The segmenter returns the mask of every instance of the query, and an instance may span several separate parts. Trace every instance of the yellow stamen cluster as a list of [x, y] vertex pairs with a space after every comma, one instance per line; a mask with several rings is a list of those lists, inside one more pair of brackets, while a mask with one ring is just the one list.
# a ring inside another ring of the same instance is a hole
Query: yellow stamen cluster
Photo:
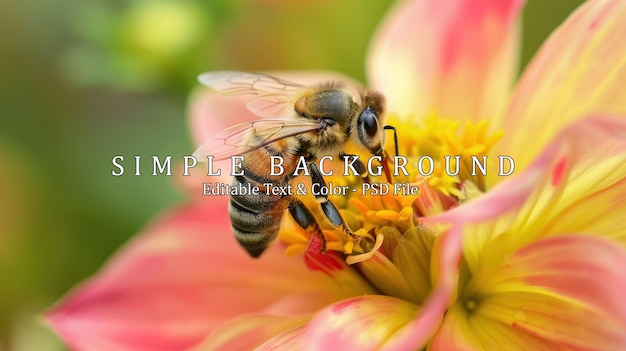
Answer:
[[[399, 149], [402, 156], [406, 156], [409, 160], [410, 173], [418, 176], [417, 159], [424, 156], [430, 156], [434, 161], [434, 171], [428, 178], [429, 185], [447, 195], [452, 195], [460, 199], [464, 198], [460, 186], [462, 182], [468, 180], [474, 183], [479, 189], [484, 190], [484, 177], [480, 175], [472, 175], [472, 156], [481, 157], [486, 155], [497, 141], [503, 136], [503, 131], [498, 131], [488, 135], [488, 123], [486, 119], [476, 123], [468, 121], [461, 129], [461, 123], [455, 120], [436, 117], [435, 113], [430, 113], [421, 124], [416, 125], [414, 121], [405, 121], [393, 120], [389, 122], [395, 125], [398, 130], [398, 137], [400, 141]], [[459, 175], [451, 175], [448, 173], [456, 173], [456, 161], [454, 156], [460, 156]], [[393, 145], [387, 143], [386, 148], [389, 153], [393, 153]], [[450, 156], [449, 164], [446, 168], [445, 156]]]
[[349, 200], [349, 204], [353, 210], [354, 215], [362, 225], [361, 229], [368, 232], [383, 226], [392, 226], [397, 228], [400, 232], [404, 232], [412, 227], [412, 222], [413, 210], [412, 205], [419, 195], [402, 195], [402, 193], [389, 192], [387, 195], [358, 195], [353, 197]]

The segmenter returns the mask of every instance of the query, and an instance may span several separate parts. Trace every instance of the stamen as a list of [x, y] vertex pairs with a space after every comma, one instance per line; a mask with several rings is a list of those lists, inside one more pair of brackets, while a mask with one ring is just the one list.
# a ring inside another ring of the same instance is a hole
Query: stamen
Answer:
[[400, 145], [399, 144], [400, 154], [408, 158], [410, 171], [414, 182], [416, 176], [420, 176], [417, 164], [420, 157], [427, 156], [435, 161], [433, 173], [429, 175], [421, 175], [427, 178], [430, 186], [440, 191], [447, 196], [453, 196], [460, 200], [463, 200], [462, 184], [465, 180], [473, 182], [481, 191], [485, 190], [485, 176], [479, 172], [473, 175], [473, 157], [482, 160], [482, 156], [487, 156], [494, 145], [503, 135], [503, 131], [498, 131], [488, 134], [488, 120], [482, 120], [476, 123], [466, 122], [462, 128], [458, 121], [439, 117], [432, 111], [420, 125], [391, 118], [390, 124], [395, 124], [398, 130]]
[[376, 236], [376, 241], [374, 246], [373, 249], [368, 252], [362, 254], [349, 256], [346, 259], [346, 263], [350, 265], [364, 261], [372, 257], [377, 250], [381, 247], [383, 243], [384, 237], [381, 233]]

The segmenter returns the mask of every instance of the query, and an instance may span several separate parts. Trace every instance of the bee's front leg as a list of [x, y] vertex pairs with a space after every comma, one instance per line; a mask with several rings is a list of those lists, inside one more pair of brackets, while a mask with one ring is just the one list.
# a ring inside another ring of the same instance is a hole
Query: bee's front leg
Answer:
[[322, 244], [319, 250], [321, 252], [326, 252], [326, 239], [321, 230], [314, 216], [309, 210], [301, 201], [294, 197], [288, 208], [291, 216], [299, 227], [306, 230], [312, 230], [314, 234], [320, 236]]
[[356, 175], [359, 175], [364, 183], [370, 183], [370, 181], [365, 164], [361, 161], [359, 157], [355, 155], [341, 153], [340, 156], [344, 161], [351, 165], [352, 168], [356, 171]]
[[[338, 227], [348, 236], [352, 238], [356, 243], [360, 242], [361, 236], [356, 234], [350, 229], [334, 204], [328, 199], [328, 195], [324, 195], [319, 192], [315, 194], [316, 201], [321, 204], [320, 205], [325, 216], [333, 226]], [[320, 188], [327, 186], [315, 163], [308, 163], [312, 184], [318, 184]]]

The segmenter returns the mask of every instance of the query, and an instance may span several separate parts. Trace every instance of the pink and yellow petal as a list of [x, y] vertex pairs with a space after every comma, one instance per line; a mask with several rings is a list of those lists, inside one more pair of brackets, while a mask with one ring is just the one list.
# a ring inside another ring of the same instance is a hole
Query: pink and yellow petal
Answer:
[[245, 351], [255, 349], [266, 343], [270, 339], [280, 336], [285, 333], [301, 327], [310, 320], [310, 316], [306, 315], [298, 316], [283, 316], [260, 314], [244, 316], [234, 319], [216, 330], [207, 337], [207, 339], [192, 349], [195, 351], [214, 351], [218, 350], [241, 351]]
[[499, 184], [484, 195], [438, 216], [426, 220], [465, 223], [464, 255], [471, 273], [498, 265], [507, 254], [540, 238], [579, 231], [584, 231], [625, 241], [624, 225], [619, 219], [624, 207], [623, 180], [626, 176], [626, 119], [613, 117], [598, 116], [582, 119], [560, 133], [527, 171]]
[[555, 350], [559, 348], [553, 346], [548, 342], [535, 337], [529, 334], [519, 333], [512, 331], [510, 327], [485, 317], [476, 315], [468, 316], [464, 306], [454, 305], [447, 313], [441, 328], [431, 342], [428, 348], [429, 351], [446, 351], [450, 350], [459, 351], [484, 350], [487, 351], [510, 350], [514, 351], [539, 350]]
[[399, 268], [384, 255], [379, 252], [374, 252], [370, 258], [358, 263], [358, 267], [362, 274], [385, 294], [402, 298], [403, 300], [415, 302], [416, 299], [412, 291], [411, 286], [414, 282], [407, 282]]
[[450, 210], [432, 217], [424, 217], [420, 220], [426, 223], [451, 223], [454, 228], [461, 228], [464, 237], [463, 254], [471, 272], [479, 270], [485, 263], [490, 265], [500, 262], [492, 257], [483, 253], [485, 248], [495, 237], [505, 234], [519, 216], [521, 211], [529, 203], [533, 203], [538, 196], [538, 189], [551, 178], [551, 171], [559, 162], [561, 156], [558, 147], [553, 145], [545, 150], [541, 156], [522, 174], [517, 175], [500, 183], [487, 193]]
[[543, 228], [543, 236], [552, 236], [579, 230], [608, 238], [619, 242], [626, 248], [626, 222], [623, 216], [626, 210], [626, 176], [612, 185], [603, 189], [599, 189], [579, 197], [574, 202], [562, 207], [558, 213], [548, 218]]
[[504, 123], [505, 130], [511, 132], [498, 144], [498, 150], [515, 158], [517, 165], [523, 168], [529, 163], [560, 129], [589, 113], [605, 113], [626, 116], [626, 90], [623, 85], [626, 79], [626, 3], [621, 0], [592, 0], [586, 2], [561, 25], [544, 44], [524, 73], [516, 90]]
[[86, 350], [152, 350], [158, 346], [174, 349], [184, 349], [204, 339], [209, 332], [226, 321], [239, 315], [271, 308], [278, 309], [282, 299], [299, 294], [320, 292], [323, 302], [312, 298], [313, 304], [302, 303], [297, 312], [311, 312], [332, 301], [362, 293], [337, 284], [328, 276], [309, 271], [299, 257], [285, 258], [281, 247], [274, 245], [260, 260], [253, 260], [238, 246], [230, 230], [227, 209], [224, 203], [197, 202], [176, 209], [166, 214], [146, 229], [144, 233], [128, 245], [93, 278], [74, 290], [46, 315], [46, 319], [68, 344], [77, 349]]
[[398, 3], [389, 13], [375, 36], [370, 48], [368, 66], [369, 81], [372, 86], [384, 92], [389, 100], [390, 112], [405, 116], [424, 116], [431, 110], [439, 115], [452, 118], [478, 120], [495, 116], [503, 111], [517, 70], [518, 38], [517, 21], [523, 0], [493, 0], [477, 2], [469, 0], [457, 0], [450, 2], [430, 0], [420, 1], [406, 0]]
[[332, 305], [319, 312], [308, 326], [303, 340], [304, 350], [350, 349], [367, 350], [397, 350], [418, 349], [424, 346], [435, 333], [453, 296], [456, 285], [457, 270], [461, 251], [461, 231], [457, 228], [453, 228], [437, 237], [432, 260], [440, 275], [433, 292], [421, 307], [394, 297], [373, 295], [351, 298]]
[[458, 272], [461, 254], [461, 227], [454, 226], [438, 236], [433, 248], [431, 259], [431, 273], [433, 289], [430, 295], [413, 319], [400, 330], [385, 344], [385, 348], [391, 350], [408, 350], [419, 349], [425, 346], [438, 330], [441, 322], [450, 304], [455, 301], [458, 281]]
[[625, 192], [626, 170], [626, 118], [615, 116], [593, 116], [577, 122], [567, 128], [553, 141], [553, 145], [557, 146], [562, 150], [564, 157], [553, 171], [553, 177], [540, 187], [540, 195], [534, 203], [529, 203], [510, 230], [517, 233], [517, 241], [511, 241], [513, 250], [540, 238], [572, 232], [589, 232], [595, 235], [611, 237], [626, 243], [625, 224], [619, 220], [626, 206]]
[[303, 343], [303, 350], [375, 350], [380, 349], [387, 339], [408, 323], [414, 317], [418, 310], [417, 306], [393, 297], [377, 295], [367, 295], [341, 301], [328, 307], [317, 314], [308, 326]]
[[570, 235], [540, 240], [509, 255], [499, 267], [477, 273], [464, 290], [456, 305], [446, 316], [439, 334], [433, 341], [433, 345], [442, 349], [455, 343], [447, 339], [451, 336], [463, 344], [486, 349], [581, 349], [623, 349], [626, 345], [626, 303], [622, 297], [626, 287], [626, 275], [622, 272], [626, 262], [626, 251], [616, 244], [601, 238], [584, 235]]
[[384, 246], [386, 255], [391, 258], [407, 285], [410, 291], [410, 298], [407, 300], [420, 305], [424, 303], [432, 291], [432, 280], [430, 276], [431, 260], [431, 255], [437, 237], [435, 233], [423, 226], [418, 226], [409, 230], [404, 233], [394, 232], [395, 235], [385, 235], [385, 239]]
[[254, 350], [257, 351], [273, 351], [278, 350], [283, 351], [294, 350], [294, 351], [302, 349], [302, 340], [304, 335], [306, 331], [307, 325], [303, 325], [288, 330], [268, 340]]

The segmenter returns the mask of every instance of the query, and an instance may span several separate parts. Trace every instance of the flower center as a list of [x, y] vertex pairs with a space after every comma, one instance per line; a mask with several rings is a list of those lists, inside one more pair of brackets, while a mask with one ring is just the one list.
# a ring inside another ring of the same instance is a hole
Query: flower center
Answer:
[[[320, 223], [326, 251], [344, 259], [349, 265], [358, 264], [360, 273], [384, 293], [420, 303], [427, 297], [431, 286], [430, 267], [430, 253], [437, 234], [420, 224], [418, 218], [438, 214], [483, 191], [485, 186], [484, 175], [479, 172], [474, 172], [473, 159], [485, 156], [501, 136], [503, 132], [487, 133], [488, 121], [475, 123], [467, 122], [462, 128], [458, 121], [440, 118], [431, 113], [421, 124], [397, 119], [390, 115], [387, 122], [397, 128], [399, 155], [395, 155], [395, 144], [388, 134], [385, 148], [386, 158], [380, 164], [387, 169], [379, 175], [369, 175], [364, 180], [358, 176], [348, 176], [336, 175], [325, 177], [325, 182], [357, 190], [329, 196], [329, 200], [337, 207], [346, 223], [355, 235], [347, 235], [339, 228], [333, 228], [323, 214], [319, 205], [311, 195], [301, 199]], [[286, 254], [309, 253], [320, 248], [320, 234], [298, 228], [292, 221], [287, 220], [281, 228], [280, 237], [287, 245]], [[397, 168], [398, 158], [406, 159], [406, 174]], [[325, 265], [325, 270], [332, 269], [338, 269], [334, 263]], [[467, 306], [468, 310], [474, 309], [476, 302], [468, 301]], [[323, 262], [319, 254], [314, 261]]]
[[468, 313], [471, 313], [475, 311], [477, 307], [478, 303], [475, 299], [469, 299], [465, 301], [465, 307]]

